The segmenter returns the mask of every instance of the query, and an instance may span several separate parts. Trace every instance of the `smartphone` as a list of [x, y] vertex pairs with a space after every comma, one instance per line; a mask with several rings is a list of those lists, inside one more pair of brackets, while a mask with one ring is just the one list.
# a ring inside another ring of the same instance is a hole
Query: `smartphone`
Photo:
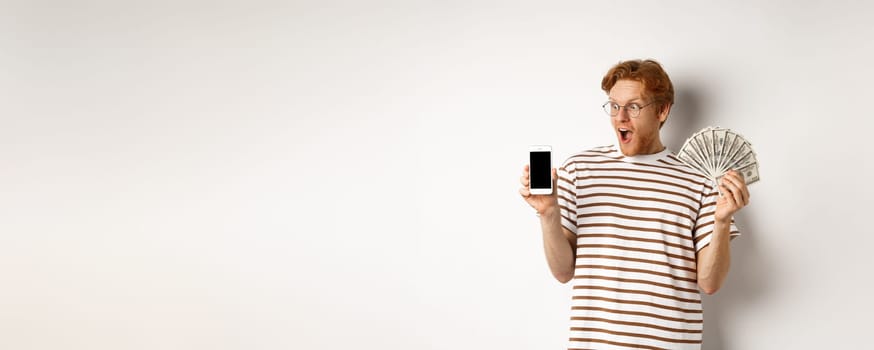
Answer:
[[552, 178], [551, 180], [552, 170], [552, 147], [547, 145], [533, 145], [529, 147], [529, 167], [530, 193], [536, 195], [549, 195], [553, 193]]

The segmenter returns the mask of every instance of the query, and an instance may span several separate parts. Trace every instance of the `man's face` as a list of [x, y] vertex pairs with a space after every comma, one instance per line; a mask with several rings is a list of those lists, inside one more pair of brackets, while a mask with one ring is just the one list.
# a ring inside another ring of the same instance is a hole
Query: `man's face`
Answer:
[[624, 155], [629, 156], [658, 153], [664, 149], [659, 136], [659, 128], [662, 121], [666, 120], [669, 110], [659, 111], [656, 104], [648, 104], [653, 101], [644, 98], [644, 90], [641, 82], [630, 80], [618, 80], [608, 94], [609, 101], [624, 106], [635, 104], [646, 107], [640, 109], [639, 114], [636, 118], [631, 117], [628, 108], [620, 108], [619, 113], [611, 118], [612, 125], [616, 134], [621, 151]]

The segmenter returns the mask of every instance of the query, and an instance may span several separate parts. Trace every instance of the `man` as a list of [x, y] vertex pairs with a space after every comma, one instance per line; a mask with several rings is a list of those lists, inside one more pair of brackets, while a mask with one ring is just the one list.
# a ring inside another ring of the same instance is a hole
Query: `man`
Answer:
[[731, 171], [719, 180], [720, 195], [712, 181], [685, 165], [662, 144], [659, 131], [669, 115], [673, 102], [673, 88], [669, 77], [658, 63], [652, 60], [633, 60], [618, 63], [602, 79], [602, 89], [609, 95], [604, 107], [611, 121], [617, 143], [574, 154], [558, 170], [552, 169], [555, 192], [551, 195], [530, 195], [528, 165], [522, 172], [520, 194], [539, 214], [547, 263], [555, 278], [563, 283], [574, 280], [569, 349], [701, 349], [703, 318], [699, 288], [710, 295], [720, 288], [729, 270], [730, 260], [730, 239], [738, 235], [732, 216], [749, 202], [749, 193], [741, 174]]

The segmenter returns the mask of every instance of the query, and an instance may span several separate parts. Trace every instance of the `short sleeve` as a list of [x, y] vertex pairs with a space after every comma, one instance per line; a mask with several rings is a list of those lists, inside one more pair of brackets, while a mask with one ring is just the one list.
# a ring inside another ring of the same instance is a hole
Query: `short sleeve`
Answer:
[[[694, 243], [696, 252], [701, 250], [709, 244], [711, 240], [714, 227], [716, 204], [717, 199], [719, 195], [712, 181], [709, 181], [706, 186], [699, 209], [697, 219], [693, 231]], [[730, 238], [732, 240], [738, 236], [740, 236], [740, 232], [736, 226], [733, 217], [729, 228]]]
[[575, 179], [574, 175], [568, 172], [569, 163], [565, 163], [562, 167], [557, 170], [558, 175], [557, 188], [557, 198], [561, 216], [561, 222], [562, 226], [577, 235], [577, 217], [576, 192]]

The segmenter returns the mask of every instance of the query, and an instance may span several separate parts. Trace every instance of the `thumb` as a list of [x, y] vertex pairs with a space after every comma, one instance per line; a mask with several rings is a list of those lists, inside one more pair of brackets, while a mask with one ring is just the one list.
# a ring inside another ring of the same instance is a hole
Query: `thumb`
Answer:
[[553, 186], [552, 186], [554, 190], [557, 194], [557, 183], [558, 177], [557, 172], [557, 168], [552, 168], [552, 178]]

